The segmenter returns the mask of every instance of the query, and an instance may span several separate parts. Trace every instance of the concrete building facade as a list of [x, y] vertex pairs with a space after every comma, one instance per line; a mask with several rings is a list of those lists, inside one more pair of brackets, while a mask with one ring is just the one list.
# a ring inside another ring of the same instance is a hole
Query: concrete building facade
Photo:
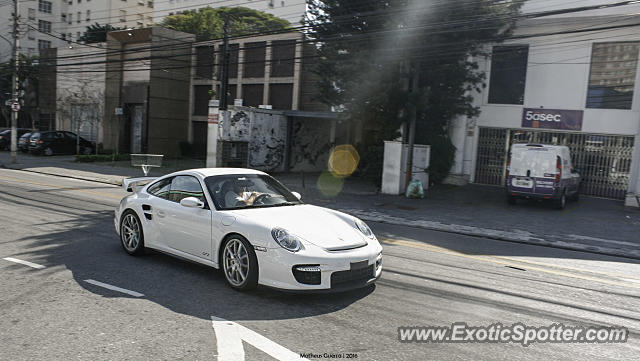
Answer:
[[[638, 59], [640, 48], [640, 34], [637, 30], [637, 17], [628, 15], [640, 11], [638, 4], [630, 6], [571, 13], [520, 21], [515, 34], [516, 39], [491, 47], [492, 57], [480, 60], [480, 66], [487, 74], [487, 86], [480, 94], [476, 94], [474, 103], [482, 112], [477, 118], [469, 119], [462, 117], [452, 123], [451, 134], [457, 152], [449, 181], [456, 183], [471, 182], [504, 185], [506, 162], [511, 144], [525, 142], [569, 145], [572, 151], [573, 163], [583, 176], [582, 193], [625, 200], [627, 204], [640, 206], [637, 196], [640, 192], [640, 72]], [[528, 13], [567, 8], [567, 1], [529, 1], [524, 10]], [[581, 1], [580, 6], [599, 4], [603, 1]], [[606, 32], [599, 28], [607, 26]]]
[[116, 149], [122, 153], [153, 153], [174, 156], [180, 155], [180, 143], [187, 141], [190, 127], [189, 118], [189, 106], [191, 63], [191, 43], [196, 39], [193, 35], [158, 27], [110, 32], [107, 37], [107, 52], [106, 82], [104, 108], [104, 126], [103, 145], [105, 149]]

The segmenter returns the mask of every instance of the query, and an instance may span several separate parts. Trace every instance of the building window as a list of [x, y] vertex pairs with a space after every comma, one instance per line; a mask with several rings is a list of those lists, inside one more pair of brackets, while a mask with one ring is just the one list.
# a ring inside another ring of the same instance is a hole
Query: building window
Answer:
[[77, 17], [76, 21], [77, 23], [81, 23], [82, 19], [82, 14], [79, 10], [77, 13]]
[[73, 15], [74, 14], [70, 13], [68, 15], [68, 24], [72, 24], [73, 20]]
[[293, 88], [293, 84], [270, 84], [269, 102], [274, 110], [291, 110], [292, 108]]
[[30, 40], [35, 40], [35, 38], [34, 31], [30, 30], [28, 30], [27, 33], [27, 38]]
[[266, 42], [254, 42], [250, 43], [245, 43], [244, 46], [244, 69], [243, 78], [263, 78], [265, 69], [266, 46]]
[[86, 22], [90, 22], [91, 13], [90, 10], [86, 10]]
[[34, 20], [36, 19], [35, 10], [36, 9], [30, 8], [28, 10], [28, 19], [30, 20]]
[[638, 61], [638, 53], [640, 49], [640, 42], [614, 42], [610, 43], [593, 43], [590, 73], [586, 106], [588, 108], [613, 109], [631, 109], [635, 84], [636, 72]]
[[52, 13], [52, 3], [49, 1], [42, 0], [38, 0], [38, 9], [40, 12], [49, 13], [49, 14]]
[[126, 16], [127, 12], [125, 10], [121, 10], [119, 11], [120, 17], [120, 22], [126, 22]]
[[51, 48], [51, 41], [43, 40], [38, 40], [38, 49], [46, 49]]
[[43, 33], [50, 33], [52, 24], [51, 22], [42, 20], [39, 20], [38, 23], [38, 30]]
[[522, 105], [524, 102], [524, 95], [526, 79], [528, 56], [528, 46], [494, 46], [491, 61], [491, 68], [489, 90], [489, 103], [498, 104], [517, 104]]
[[209, 85], [194, 85], [194, 98], [193, 115], [204, 116], [208, 115], [208, 105], [210, 98], [209, 91], [213, 88]]
[[196, 77], [206, 79], [212, 79], [213, 75], [214, 55], [214, 46], [201, 46], [196, 48]]
[[248, 84], [242, 86], [242, 91], [243, 105], [250, 107], [257, 107], [263, 103], [263, 99], [264, 85], [262, 84]]
[[271, 77], [292, 77], [294, 74], [294, 64], [296, 40], [286, 40], [282, 41], [272, 41], [271, 68]]

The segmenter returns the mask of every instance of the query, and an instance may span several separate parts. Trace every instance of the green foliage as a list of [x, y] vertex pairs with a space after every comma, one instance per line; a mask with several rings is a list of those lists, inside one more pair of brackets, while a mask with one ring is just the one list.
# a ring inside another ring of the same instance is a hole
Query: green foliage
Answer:
[[96, 22], [96, 23], [87, 27], [85, 32], [81, 36], [78, 41], [86, 43], [94, 43], [105, 42], [106, 40], [107, 33], [111, 31], [122, 30], [126, 28], [115, 27], [109, 24], [102, 25]]
[[[484, 86], [485, 74], [478, 69], [477, 58], [487, 55], [488, 44], [499, 42], [512, 33], [523, 1], [465, 0], [434, 1], [408, 0], [370, 0], [365, 2], [349, 0], [311, 0], [305, 23], [310, 29], [307, 36], [317, 41], [318, 60], [315, 71], [320, 78], [320, 99], [330, 106], [342, 106], [353, 121], [363, 122], [366, 142], [382, 149], [382, 141], [396, 139], [401, 124], [408, 122], [409, 108], [416, 107], [416, 143], [432, 145], [430, 176], [433, 181], [440, 182], [448, 173], [453, 163], [455, 149], [449, 138], [449, 123], [456, 117], [476, 117], [480, 110], [472, 104], [473, 94]], [[418, 75], [418, 84], [414, 93], [407, 91], [411, 72]], [[363, 162], [363, 166], [371, 167], [372, 162]]]
[[[24, 105], [19, 113], [19, 126], [31, 127], [30, 115], [28, 113], [29, 107], [36, 106], [39, 72], [39, 58], [36, 56], [28, 56], [21, 54], [19, 56], [19, 71], [18, 76], [19, 80], [20, 92], [24, 91], [25, 96], [22, 99]], [[10, 126], [10, 111], [8, 107], [4, 106], [5, 102], [12, 98], [12, 77], [14, 64], [10, 61], [4, 63], [0, 63], [0, 90], [1, 114], [5, 121], [0, 123], [0, 127], [3, 123]]]
[[123, 161], [130, 161], [130, 154], [94, 154], [92, 155], [76, 155], [75, 160], [77, 162], [89, 163], [92, 162], [100, 162]]
[[276, 31], [285, 29], [290, 26], [289, 22], [285, 20], [263, 12], [243, 7], [227, 7], [211, 8], [207, 7], [205, 8], [166, 17], [160, 25], [179, 31], [195, 34], [198, 41], [216, 39], [222, 38], [224, 34], [224, 28], [225, 18], [228, 16], [230, 20], [229, 25], [229, 36], [238, 36], [262, 32]]

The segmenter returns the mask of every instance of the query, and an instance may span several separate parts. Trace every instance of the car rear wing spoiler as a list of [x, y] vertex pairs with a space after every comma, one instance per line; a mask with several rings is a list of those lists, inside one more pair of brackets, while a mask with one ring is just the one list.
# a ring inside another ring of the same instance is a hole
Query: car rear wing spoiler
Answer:
[[156, 177], [139, 177], [135, 178], [127, 178], [123, 179], [122, 183], [122, 187], [128, 192], [133, 192], [137, 191], [137, 187], [141, 185], [144, 185], [158, 178]]

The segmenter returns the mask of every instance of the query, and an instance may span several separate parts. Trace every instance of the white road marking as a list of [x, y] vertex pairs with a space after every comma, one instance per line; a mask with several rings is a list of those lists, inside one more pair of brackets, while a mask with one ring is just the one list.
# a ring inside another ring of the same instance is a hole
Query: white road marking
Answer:
[[10, 257], [6, 257], [8, 258], [3, 258], [4, 260], [12, 262], [21, 264], [37, 269], [43, 269], [47, 267], [45, 266], [27, 261], [22, 260]]
[[83, 281], [101, 287], [115, 291], [123, 293], [128, 294], [135, 297], [142, 297], [145, 295], [140, 293], [126, 289], [111, 285], [91, 279], [88, 279]]
[[245, 360], [245, 356], [242, 341], [246, 342], [266, 353], [276, 359], [281, 361], [296, 360], [310, 361], [300, 356], [300, 354], [293, 352], [286, 348], [253, 331], [234, 322], [213, 316], [211, 316], [212, 324], [217, 340], [218, 361], [232, 361]]

